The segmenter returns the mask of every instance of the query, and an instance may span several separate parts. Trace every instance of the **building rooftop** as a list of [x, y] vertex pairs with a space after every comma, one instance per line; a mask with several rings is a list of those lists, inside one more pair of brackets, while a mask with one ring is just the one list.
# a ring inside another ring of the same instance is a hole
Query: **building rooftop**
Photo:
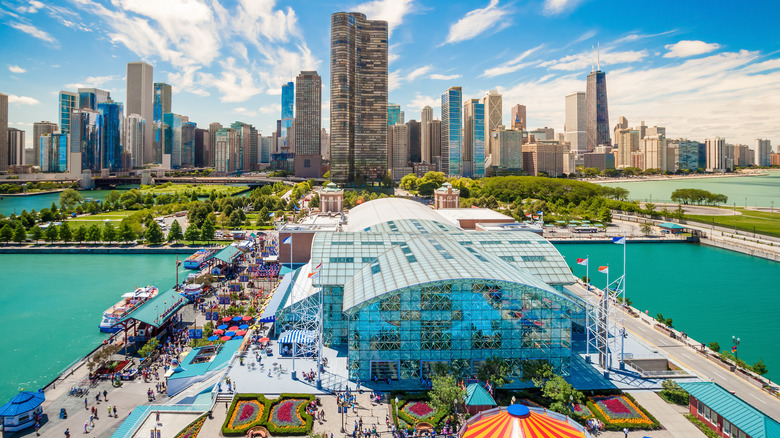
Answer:
[[408, 219], [424, 219], [442, 222], [447, 221], [433, 209], [420, 203], [406, 199], [396, 198], [381, 198], [356, 206], [350, 210], [348, 216], [348, 226], [347, 231], [362, 231], [387, 221], [391, 218], [395, 220]]
[[448, 221], [458, 226], [460, 225], [460, 220], [489, 220], [491, 221], [500, 220], [508, 223], [515, 222], [514, 218], [497, 212], [487, 208], [447, 208], [434, 211]]
[[182, 307], [187, 304], [188, 299], [173, 289], [160, 293], [155, 297], [142, 304], [118, 321], [120, 323], [132, 319], [145, 323], [154, 327], [159, 327], [163, 324]]

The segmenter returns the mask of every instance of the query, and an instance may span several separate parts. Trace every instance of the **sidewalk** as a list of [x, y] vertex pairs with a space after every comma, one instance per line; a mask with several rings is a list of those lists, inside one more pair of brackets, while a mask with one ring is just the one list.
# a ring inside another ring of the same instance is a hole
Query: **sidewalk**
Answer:
[[666, 430], [644, 434], [646, 435], [660, 438], [666, 436], [676, 438], [704, 438], [705, 436], [697, 427], [683, 416], [688, 411], [685, 407], [669, 404], [665, 401], [655, 392], [643, 391], [641, 392], [630, 392], [636, 401], [658, 420]]

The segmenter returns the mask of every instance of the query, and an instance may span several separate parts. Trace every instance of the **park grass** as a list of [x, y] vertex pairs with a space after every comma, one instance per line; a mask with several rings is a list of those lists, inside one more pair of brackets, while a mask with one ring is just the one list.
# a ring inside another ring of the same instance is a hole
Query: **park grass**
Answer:
[[739, 230], [758, 233], [776, 237], [780, 237], [780, 213], [775, 213], [749, 210], [742, 208], [736, 208], [741, 215], [712, 216], [710, 215], [686, 215], [685, 218], [689, 220], [731, 228], [735, 227]]
[[194, 185], [190, 184], [173, 184], [168, 183], [158, 186], [151, 187], [147, 186], [142, 186], [141, 191], [144, 195], [150, 193], [154, 195], [167, 194], [190, 194], [193, 190], [197, 192], [198, 196], [209, 196], [213, 192], [217, 195], [223, 194], [226, 195], [232, 195], [250, 188], [247, 186], [209, 185], [201, 184]]

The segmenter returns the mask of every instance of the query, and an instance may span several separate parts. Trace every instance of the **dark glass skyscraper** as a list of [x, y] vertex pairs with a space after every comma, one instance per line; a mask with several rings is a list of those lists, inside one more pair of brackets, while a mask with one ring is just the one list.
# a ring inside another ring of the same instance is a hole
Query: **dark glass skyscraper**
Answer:
[[282, 86], [281, 103], [282, 110], [281, 113], [281, 135], [283, 143], [283, 147], [289, 147], [287, 138], [288, 134], [288, 128], [292, 127], [294, 115], [295, 87], [294, 82], [289, 82]]
[[97, 109], [99, 114], [98, 121], [98, 130], [100, 142], [100, 150], [99, 154], [100, 158], [101, 169], [108, 169], [112, 171], [122, 170], [121, 125], [123, 111], [123, 107], [122, 103], [110, 101], [97, 104]]
[[462, 125], [462, 87], [450, 87], [441, 97], [441, 127], [442, 131], [441, 140], [441, 166], [440, 170], [447, 176], [452, 177], [458, 177], [462, 175], [462, 159], [463, 138]]
[[296, 77], [296, 95], [294, 132], [295, 144], [295, 156], [294, 163], [296, 176], [307, 178], [321, 177], [321, 92], [321, 78], [316, 71], [303, 71]]
[[606, 74], [598, 69], [590, 73], [587, 78], [586, 99], [586, 136], [587, 152], [593, 151], [596, 146], [605, 145], [611, 145], [610, 131], [607, 96]]
[[154, 99], [153, 103], [152, 150], [151, 162], [162, 163], [163, 135], [163, 114], [172, 112], [172, 89], [171, 85], [164, 83], [154, 83], [154, 89], [153, 93]]
[[351, 183], [359, 177], [368, 181], [375, 181], [384, 177], [387, 172], [387, 142], [388, 120], [387, 116], [388, 82], [388, 25], [386, 21], [367, 20], [365, 14], [340, 12], [331, 15], [331, 88], [330, 133], [331, 177], [334, 182]]

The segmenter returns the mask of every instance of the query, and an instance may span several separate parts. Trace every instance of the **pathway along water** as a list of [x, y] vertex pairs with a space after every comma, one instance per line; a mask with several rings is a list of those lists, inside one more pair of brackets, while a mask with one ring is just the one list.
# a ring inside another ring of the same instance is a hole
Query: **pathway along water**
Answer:
[[775, 207], [780, 212], [780, 170], [768, 170], [768, 175], [758, 176], [725, 177], [711, 178], [688, 178], [651, 181], [624, 181], [602, 184], [612, 187], [621, 187], [629, 190], [629, 199], [656, 203], [671, 202], [671, 194], [675, 189], [686, 188], [701, 189], [728, 196], [728, 205], [747, 206]]
[[0, 367], [3, 377], [0, 381], [0, 401], [8, 400], [20, 389], [35, 390], [51, 381], [64, 368], [90, 351], [107, 337], [97, 330], [102, 312], [119, 300], [121, 295], [137, 286], [154, 284], [164, 291], [173, 286], [176, 278], [175, 255], [134, 255], [44, 254], [0, 254], [0, 276], [3, 282], [0, 292], [0, 344]]
[[[762, 358], [769, 368], [768, 378], [780, 376], [780, 345], [776, 337], [780, 331], [780, 318], [776, 315], [780, 299], [777, 282], [780, 277], [780, 263], [717, 248], [695, 244], [650, 244], [629, 244], [626, 249], [628, 266], [626, 295], [632, 300], [633, 306], [642, 311], [647, 310], [653, 318], [660, 312], [667, 318], [673, 318], [674, 327], [700, 342], [718, 342], [722, 350], [731, 350], [733, 335], [742, 339], [737, 354], [750, 365]], [[590, 273], [594, 286], [605, 288], [606, 276], [597, 271], [598, 266], [608, 265], [612, 281], [623, 273], [622, 246], [613, 244], [556, 244], [575, 275], [581, 278], [585, 275], [585, 266], [576, 265], [576, 258], [589, 257], [591, 266]]]

